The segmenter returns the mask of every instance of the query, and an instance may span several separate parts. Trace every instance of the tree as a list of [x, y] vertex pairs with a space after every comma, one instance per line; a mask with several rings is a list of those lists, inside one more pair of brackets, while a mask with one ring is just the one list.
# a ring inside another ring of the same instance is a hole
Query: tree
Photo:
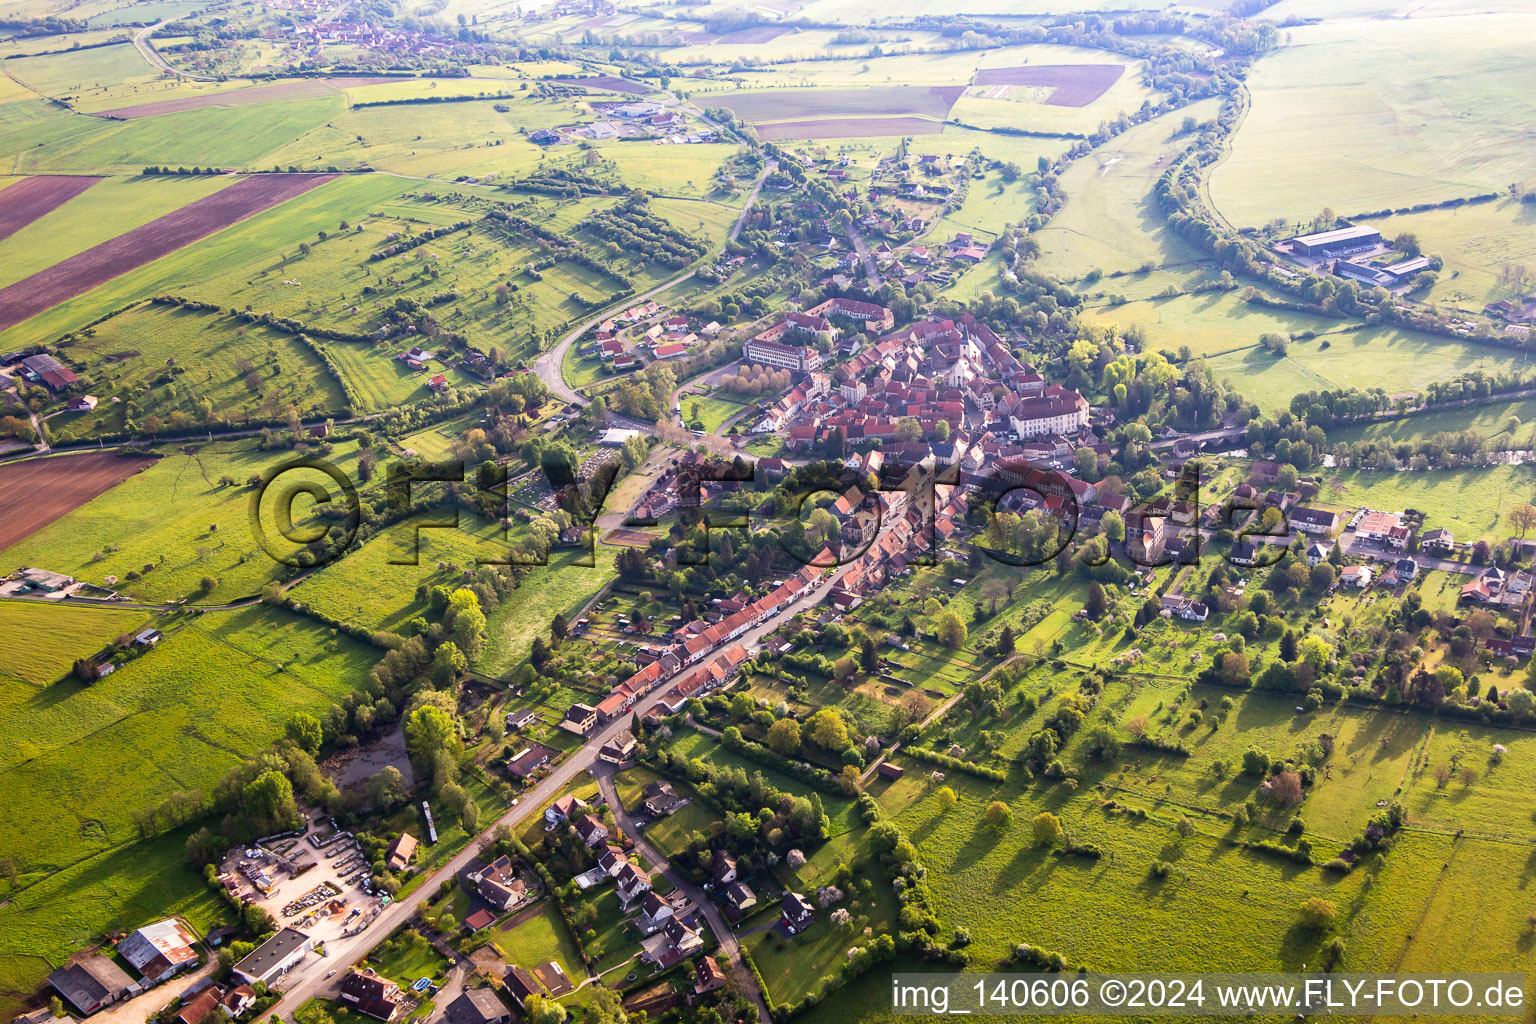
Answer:
[[[564, 1024], [566, 1013], [564, 1007], [550, 999], [536, 995], [532, 995], [527, 997], [524, 1003], [525, 1018], [528, 1024]], [[594, 989], [601, 988], [605, 986], [595, 986]]]
[[1396, 236], [1392, 241], [1393, 248], [1402, 253], [1408, 258], [1415, 258], [1421, 255], [1421, 246], [1416, 234], [1404, 232]]
[[1322, 931], [1332, 928], [1338, 917], [1338, 908], [1333, 902], [1319, 897], [1311, 897], [1302, 903], [1300, 909], [1301, 922], [1303, 927], [1316, 931]]
[[770, 748], [778, 753], [788, 756], [798, 753], [801, 748], [801, 730], [799, 722], [792, 718], [782, 718], [772, 723], [767, 732], [767, 741]]
[[387, 765], [368, 779], [366, 790], [370, 804], [376, 811], [386, 811], [404, 802], [409, 797], [409, 791], [402, 773], [392, 765]]
[[1093, 621], [1099, 621], [1103, 616], [1107, 608], [1107, 599], [1103, 587], [1097, 582], [1091, 582], [1088, 587], [1085, 608], [1088, 618]]
[[1032, 829], [1035, 842], [1037, 846], [1052, 847], [1059, 845], [1065, 837], [1065, 830], [1057, 816], [1050, 811], [1044, 811], [1035, 816], [1032, 823]]
[[456, 771], [461, 748], [458, 723], [442, 708], [433, 704], [425, 704], [409, 714], [404, 727], [407, 750], [417, 777], [421, 779], [436, 779], [441, 770], [451, 777]]
[[1124, 520], [1118, 511], [1110, 509], [1102, 517], [1100, 523], [1103, 534], [1110, 541], [1116, 543], [1123, 541], [1125, 536]]
[[434, 685], [441, 689], [450, 688], [456, 683], [460, 675], [468, 667], [468, 661], [454, 641], [446, 641], [437, 648], [430, 670], [430, 677]]
[[999, 829], [1008, 827], [1012, 821], [1012, 812], [1007, 804], [999, 800], [994, 800], [989, 804], [984, 813], [985, 822], [991, 827]]
[[936, 630], [939, 641], [952, 649], [960, 649], [966, 644], [968, 634], [967, 628], [957, 612], [951, 609], [945, 609], [940, 615], [936, 624]]
[[476, 594], [468, 589], [461, 588], [451, 593], [444, 615], [444, 623], [450, 634], [453, 643], [459, 651], [471, 658], [478, 656], [484, 644], [486, 620]]
[[1532, 527], [1536, 527], [1536, 507], [1529, 504], [1520, 504], [1513, 507], [1508, 514], [1511, 524], [1518, 530], [1519, 536], [1523, 538]]
[[1015, 649], [1015, 636], [1011, 626], [1005, 624], [1000, 632], [997, 644], [997, 653], [1005, 657], [1012, 654]]
[[242, 791], [242, 801], [245, 819], [258, 835], [289, 828], [298, 816], [292, 784], [283, 773], [275, 769], [268, 769], [247, 784]]
[[311, 715], [303, 712], [295, 712], [288, 721], [284, 730], [287, 736], [312, 755], [318, 752], [323, 742], [323, 730], [320, 722]]
[[956, 806], [959, 800], [958, 795], [952, 787], [946, 786], [940, 788], [937, 792], [941, 807], [945, 810], [949, 810]]
[[1300, 803], [1303, 797], [1301, 776], [1295, 771], [1281, 771], [1274, 776], [1268, 781], [1270, 797], [1275, 800], [1283, 806], [1290, 807]]
[[823, 708], [814, 714], [807, 723], [810, 740], [822, 749], [830, 751], [839, 751], [848, 745], [848, 729], [840, 713], [834, 708]]

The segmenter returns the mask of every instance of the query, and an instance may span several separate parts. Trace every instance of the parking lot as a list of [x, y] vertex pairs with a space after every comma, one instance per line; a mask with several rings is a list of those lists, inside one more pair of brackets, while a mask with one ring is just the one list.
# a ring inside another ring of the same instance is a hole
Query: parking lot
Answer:
[[236, 899], [251, 900], [265, 908], [279, 925], [295, 927], [321, 942], [361, 930], [385, 904], [383, 896], [370, 891], [371, 879], [370, 866], [354, 836], [333, 829], [329, 817], [320, 811], [308, 817], [306, 831], [267, 839], [230, 849], [221, 866], [221, 878]]

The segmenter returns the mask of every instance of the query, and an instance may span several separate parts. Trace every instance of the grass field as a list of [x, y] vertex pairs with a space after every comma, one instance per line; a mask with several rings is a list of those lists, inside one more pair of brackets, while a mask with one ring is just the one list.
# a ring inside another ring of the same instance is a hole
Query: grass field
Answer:
[[271, 608], [255, 607], [171, 626], [165, 640], [96, 684], [4, 682], [4, 739], [0, 770], [14, 798], [0, 832], [0, 845], [34, 869], [59, 870], [83, 858], [136, 839], [130, 814], [157, 805], [171, 790], [209, 789], [238, 759], [275, 739], [293, 710], [323, 711], [353, 687], [377, 653], [309, 621]]
[[230, 920], [225, 904], [185, 862], [186, 828], [146, 841], [111, 847], [46, 876], [0, 903], [0, 1015], [22, 1011], [20, 997], [37, 989], [52, 969], [64, 965], [77, 951], [94, 946], [108, 932], [125, 932], [172, 915], [184, 918], [201, 934]]
[[1536, 144], [1524, 127], [1531, 121], [1536, 71], [1526, 58], [1531, 38], [1536, 38], [1536, 16], [1523, 12], [1388, 20], [1331, 18], [1323, 23], [1288, 28], [1290, 42], [1256, 64], [1250, 77], [1253, 108], [1234, 136], [1231, 155], [1211, 173], [1210, 192], [1219, 210], [1237, 225], [1261, 225], [1276, 217], [1310, 220], [1326, 207], [1344, 215], [1500, 190], [1526, 176]]
[[[1348, 323], [1245, 303], [1236, 292], [1209, 291], [1181, 296], [1086, 307], [1082, 315], [1091, 322], [1142, 326], [1150, 348], [1175, 351], [1186, 345], [1195, 356], [1207, 356], [1216, 375], [1230, 379], [1244, 395], [1267, 411], [1285, 409], [1294, 394], [1345, 387], [1382, 388], [1389, 393], [1421, 390], [1433, 382], [1446, 380], [1469, 371], [1505, 372], [1525, 366], [1524, 358], [1509, 350], [1389, 328], [1342, 330]], [[1287, 356], [1277, 356], [1258, 347], [1258, 338], [1266, 333], [1296, 334], [1317, 331], [1319, 338], [1291, 343]], [[1119, 285], [1107, 279], [1101, 286], [1114, 291]]]
[[1068, 198], [1064, 207], [1035, 237], [1042, 251], [1037, 266], [1042, 272], [1068, 279], [1078, 278], [1092, 270], [1131, 272], [1148, 263], [1158, 268], [1192, 263], [1198, 253], [1167, 229], [1153, 197], [1153, 189], [1172, 154], [1189, 142], [1174, 135], [1185, 116], [1204, 121], [1215, 115], [1218, 102], [1209, 99], [1131, 129], [1067, 168], [1059, 181]]
[[[1536, 399], [1518, 399], [1470, 407], [1432, 411], [1389, 421], [1339, 427], [1328, 432], [1330, 442], [1341, 443], [1366, 439], [1398, 443], [1411, 443], [1428, 438], [1438, 433], [1468, 431], [1494, 439], [1502, 445], [1531, 447], [1532, 427], [1526, 426], [1536, 415]], [[1511, 416], [1518, 418], [1522, 425], [1511, 432], [1509, 426]]]
[[1505, 268], [1536, 267], [1536, 232], [1532, 232], [1536, 209], [1507, 197], [1496, 201], [1448, 209], [1378, 218], [1373, 223], [1391, 237], [1405, 231], [1417, 235], [1425, 252], [1442, 255], [1445, 266], [1436, 284], [1419, 298], [1446, 306], [1475, 311], [1491, 300], [1517, 298], [1529, 289], [1504, 278]]
[[1517, 504], [1530, 503], [1536, 496], [1536, 470], [1529, 466], [1502, 466], [1483, 469], [1435, 470], [1413, 473], [1336, 472], [1324, 491], [1326, 501], [1356, 507], [1387, 509], [1415, 508], [1426, 513], [1428, 528], [1443, 527], [1454, 530], [1459, 542], [1500, 539], [1509, 535], [1513, 527], [1501, 522], [1503, 514]]
[[151, 414], [166, 422], [175, 411], [196, 417], [202, 402], [238, 423], [242, 416], [279, 420], [288, 406], [296, 407], [305, 419], [338, 411], [347, 405], [344, 394], [314, 352], [291, 335], [257, 325], [246, 325], [231, 316], [166, 306], [144, 305], [88, 330], [64, 350], [65, 356], [81, 365], [90, 390], [101, 402], [91, 413], [62, 413], [48, 422], [57, 441], [123, 431], [130, 403], [143, 411], [133, 417], [140, 425]]
[[210, 287], [211, 295], [202, 293], [202, 285], [225, 276], [244, 282], [254, 267], [263, 267], [282, 277], [291, 275], [282, 268], [282, 254], [295, 252], [300, 242], [315, 239], [320, 230], [335, 231], [340, 220], [362, 218], [377, 200], [397, 195], [407, 187], [405, 182], [383, 176], [351, 176], [332, 181], [265, 212], [238, 223], [44, 312], [0, 335], [6, 345], [14, 347], [55, 338], [62, 333], [148, 295], [168, 290], [217, 302], [224, 288]]
[[[118, 577], [115, 587], [136, 598], [153, 601], [178, 599], [198, 592], [205, 575], [219, 581], [213, 592], [195, 595], [198, 603], [221, 603], [257, 594], [265, 583], [280, 576], [283, 567], [260, 548], [251, 528], [248, 477], [294, 458], [293, 453], [255, 451], [249, 442], [221, 442], [194, 449], [194, 454], [171, 454], [91, 502], [75, 510], [0, 554], [8, 564], [42, 566], [102, 585], [108, 576]], [[338, 447], [331, 461], [355, 479], [356, 448]], [[330, 478], [296, 470], [300, 477], [325, 483], [334, 491]], [[240, 482], [235, 486], [219, 486], [218, 479], [227, 474]], [[274, 487], [263, 510], [269, 514], [278, 495]], [[306, 508], [302, 500], [293, 506], [299, 522]], [[128, 579], [129, 572], [143, 573], [139, 580]]]
[[488, 674], [502, 676], [510, 672], [525, 659], [535, 637], [544, 633], [554, 614], [563, 613], [569, 619], [613, 577], [613, 561], [619, 549], [599, 544], [596, 548], [596, 567], [583, 565], [590, 556], [582, 551], [552, 552], [549, 565], [533, 569], [520, 588], [488, 616], [488, 642], [475, 668]]
[[0, 287], [17, 282], [66, 258], [231, 185], [231, 179], [220, 177], [130, 177], [107, 177], [82, 194], [0, 241]]
[[515, 925], [509, 928], [502, 926], [492, 932], [490, 940], [504, 955], [508, 963], [529, 969], [551, 960], [560, 963], [567, 975], [578, 980], [584, 975], [584, 968], [574, 943], [556, 909], [549, 901], [545, 900], [536, 905], [534, 912], [523, 911], [511, 918]]
[[[72, 119], [48, 134], [54, 138], [30, 149], [18, 160], [18, 168], [27, 171], [54, 171], [135, 173], [148, 164], [259, 169], [300, 162], [298, 158], [280, 158], [274, 155], [294, 137], [316, 129], [346, 109], [340, 95], [299, 101], [218, 108], [210, 107], [124, 121], [110, 121], [84, 115], [66, 115]], [[314, 167], [313, 159], [304, 161], [304, 166]]]
[[6, 684], [19, 683], [34, 687], [45, 687], [58, 681], [69, 673], [76, 659], [93, 655], [121, 634], [135, 632], [148, 619], [148, 613], [135, 610], [100, 609], [12, 601], [0, 603], [0, 676]]

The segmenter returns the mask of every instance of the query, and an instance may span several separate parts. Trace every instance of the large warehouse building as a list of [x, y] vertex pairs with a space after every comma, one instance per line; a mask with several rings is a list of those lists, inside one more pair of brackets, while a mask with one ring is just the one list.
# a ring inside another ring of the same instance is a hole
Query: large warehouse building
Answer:
[[1288, 241], [1292, 252], [1298, 255], [1317, 257], [1337, 257], [1366, 251], [1381, 244], [1382, 240], [1379, 230], [1363, 225], [1356, 225], [1313, 234], [1298, 236]]

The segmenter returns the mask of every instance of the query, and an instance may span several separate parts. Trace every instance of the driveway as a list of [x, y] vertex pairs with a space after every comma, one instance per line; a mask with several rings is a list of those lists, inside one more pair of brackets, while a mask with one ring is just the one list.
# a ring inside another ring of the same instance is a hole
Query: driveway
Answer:
[[706, 893], [675, 868], [647, 841], [622, 804], [613, 777], [613, 768], [605, 763], [596, 770], [599, 787], [619, 826], [633, 839], [640, 854], [679, 891], [689, 898], [706, 922], [719, 943], [716, 959], [723, 959], [735, 982], [736, 991], [752, 994], [762, 1022], [770, 1021], [769, 1009], [753, 975], [742, 960], [738, 940], [719, 910]]

